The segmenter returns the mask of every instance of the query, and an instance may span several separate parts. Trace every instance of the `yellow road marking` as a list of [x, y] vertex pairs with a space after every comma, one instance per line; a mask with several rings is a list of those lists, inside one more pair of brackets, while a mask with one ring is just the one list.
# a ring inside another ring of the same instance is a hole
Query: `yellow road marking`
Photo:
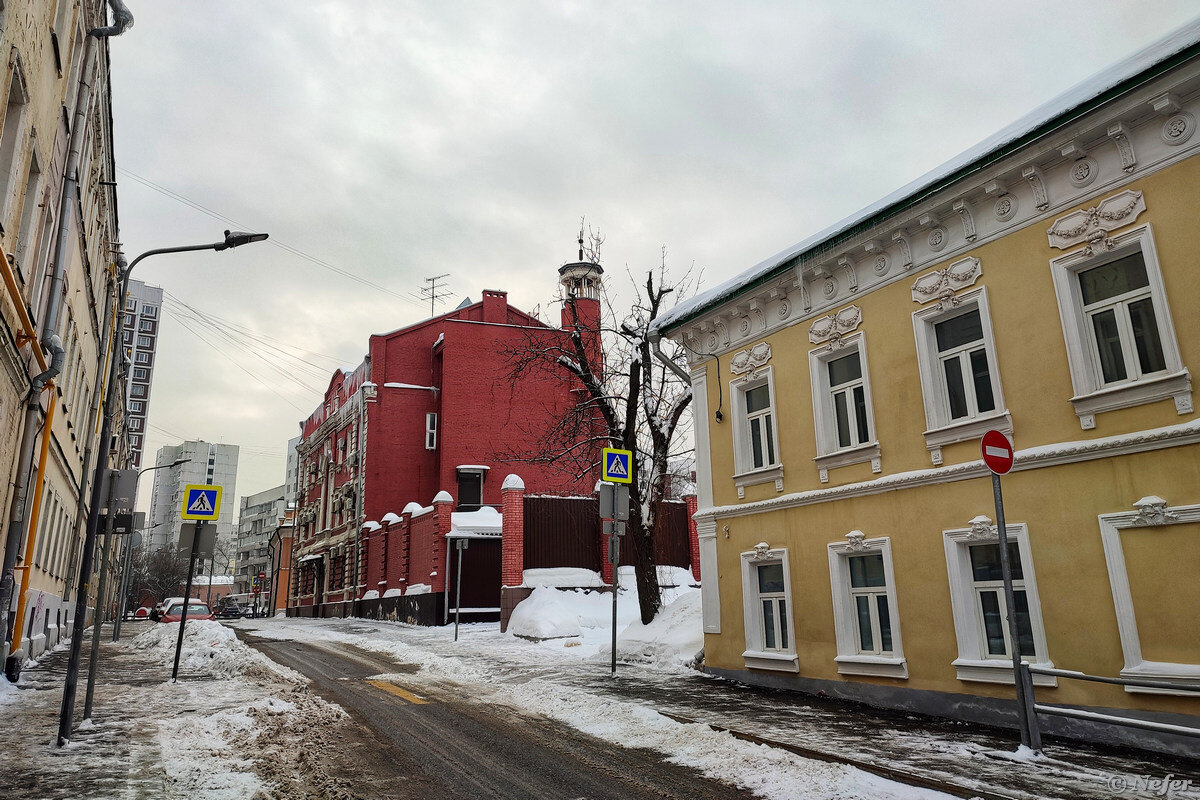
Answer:
[[425, 700], [406, 690], [386, 681], [376, 680], [368, 680], [367, 683], [393, 695], [401, 698], [413, 704], [428, 704], [429, 701]]

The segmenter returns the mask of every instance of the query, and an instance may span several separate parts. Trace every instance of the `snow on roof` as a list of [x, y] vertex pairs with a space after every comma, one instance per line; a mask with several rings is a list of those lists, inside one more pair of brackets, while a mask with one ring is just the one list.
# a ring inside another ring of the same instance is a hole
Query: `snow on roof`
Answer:
[[421, 505], [415, 502], [410, 502], [403, 509], [402, 513], [407, 514], [420, 514], [425, 509]]
[[[393, 512], [389, 512], [380, 519], [384, 524], [394, 524], [401, 521], [401, 518]], [[407, 506], [404, 513], [408, 513], [409, 510]], [[410, 502], [409, 507], [417, 504], [415, 504]], [[417, 510], [421, 509], [418, 504]]]
[[502, 484], [502, 490], [507, 490], [516, 489], [523, 490], [525, 489], [525, 485], [522, 479], [517, 474], [509, 474], [504, 480]]
[[374, 521], [367, 521], [362, 525], [363, 529], [370, 532], [374, 532], [382, 529], [383, 526], [379, 523]]
[[496, 509], [489, 506], [485, 506], [475, 511], [467, 512], [452, 512], [451, 517], [451, 530], [446, 534], [447, 538], [495, 538], [501, 536], [503, 516]]
[[471, 465], [458, 465], [455, 470], [482, 471], [490, 471], [490, 467], [482, 465]]
[[444, 490], [437, 493], [433, 499], [433, 503], [444, 502], [453, 502], [453, 497], [449, 493]]
[[387, 382], [383, 384], [385, 388], [410, 389], [437, 391], [437, 387], [394, 382]]
[[684, 321], [705, 308], [730, 299], [788, 262], [822, 245], [891, 208], [918, 197], [1008, 146], [1019, 143], [1024, 138], [1046, 133], [1049, 126], [1076, 112], [1090, 110], [1085, 107], [1109, 91], [1200, 42], [1200, 17], [1187, 23], [1151, 45], [1076, 85], [1025, 115], [977, 145], [849, 217], [759, 263], [750, 269], [675, 306], [651, 323], [654, 330], [663, 331]]

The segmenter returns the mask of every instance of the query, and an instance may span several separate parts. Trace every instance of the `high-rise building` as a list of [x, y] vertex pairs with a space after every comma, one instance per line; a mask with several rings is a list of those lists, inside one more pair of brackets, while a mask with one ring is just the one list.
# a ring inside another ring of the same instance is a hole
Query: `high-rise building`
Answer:
[[[236, 539], [234, 522], [236, 481], [239, 452], [238, 445], [209, 443], [202, 441], [186, 441], [178, 445], [161, 447], [158, 451], [155, 464], [163, 468], [156, 470], [150, 509], [150, 536], [148, 544], [152, 551], [178, 547], [182, 521], [180, 517], [182, 501], [186, 485], [218, 485], [223, 487], [221, 507], [217, 521], [217, 553], [214, 574], [220, 574], [228, 569], [236, 548]], [[165, 466], [186, 459], [184, 463], [173, 466]]]
[[129, 362], [127, 381], [127, 412], [133, 468], [140, 468], [141, 462], [160, 321], [163, 293], [160, 287], [150, 286], [141, 281], [131, 279], [123, 320], [123, 347]]
[[[237, 551], [234, 571], [235, 585], [234, 591], [238, 593], [250, 592], [256, 589], [262, 592], [267, 590], [269, 583], [265, 578], [271, 568], [269, 546], [269, 541], [285, 514], [285, 487], [281, 485], [249, 496], [242, 496], [239, 506]], [[255, 579], [260, 575], [264, 576], [257, 586]]]
[[285, 509], [295, 509], [299, 491], [299, 463], [298, 448], [302, 438], [298, 436], [288, 440], [286, 463], [286, 472], [284, 488]]

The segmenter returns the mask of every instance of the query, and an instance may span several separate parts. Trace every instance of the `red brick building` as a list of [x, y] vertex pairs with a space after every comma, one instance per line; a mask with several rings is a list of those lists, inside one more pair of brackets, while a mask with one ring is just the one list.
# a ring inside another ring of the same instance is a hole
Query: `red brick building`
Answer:
[[[339, 616], [356, 613], [355, 600], [412, 594], [415, 618], [428, 623], [444, 617], [450, 576], [447, 539], [455, 516], [461, 523], [450, 536], [471, 537], [470, 584], [493, 584], [498, 608], [500, 565], [499, 529], [462, 514], [501, 504], [501, 482], [510, 471], [519, 471], [532, 493], [592, 495], [596, 474], [569, 475], [560, 468], [528, 460], [545, 451], [552, 430], [582, 398], [581, 388], [565, 380], [560, 370], [527, 370], [514, 377], [514, 354], [548, 337], [565, 345], [576, 326], [590, 358], [600, 358], [599, 320], [600, 266], [580, 261], [560, 268], [563, 328], [553, 328], [508, 304], [505, 291], [485, 290], [481, 301], [392, 332], [371, 336], [367, 358], [355, 370], [340, 370], [332, 376], [322, 406], [300, 425], [298, 507], [294, 537], [289, 614]], [[403, 518], [403, 535], [389, 537], [390, 552], [372, 560], [370, 534]], [[599, 443], [584, 445], [598, 461]]]

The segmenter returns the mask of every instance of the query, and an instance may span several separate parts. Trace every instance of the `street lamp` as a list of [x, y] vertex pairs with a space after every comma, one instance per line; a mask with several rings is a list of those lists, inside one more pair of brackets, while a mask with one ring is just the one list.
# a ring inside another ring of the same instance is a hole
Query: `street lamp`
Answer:
[[[118, 597], [120, 605], [118, 613], [115, 620], [112, 641], [115, 642], [119, 640], [121, 625], [124, 615], [126, 595], [128, 587], [131, 553], [133, 544], [131, 531], [131, 539], [126, 545], [123, 557]], [[171, 468], [186, 463], [190, 463], [191, 459], [186, 458], [177, 460], [170, 464], [152, 466], [140, 469], [137, 475], [137, 481], [140, 482], [140, 478], [144, 473], [162, 469]], [[160, 526], [156, 525], [141, 529], [146, 532]], [[135, 482], [134, 502], [136, 500], [138, 483]], [[95, 653], [93, 653], [92, 660], [96, 659]]]
[[[109, 361], [109, 370], [105, 385], [105, 403], [99, 443], [103, 457], [98, 456], [93, 478], [83, 551], [81, 560], [70, 651], [61, 706], [57, 744], [61, 747], [69, 743], [73, 716], [82, 644], [82, 632], [86, 624], [87, 591], [92, 569], [98, 525], [103, 479], [111, 457], [112, 422], [116, 412], [116, 387], [119, 361], [116, 348], [121, 346], [119, 337], [114, 332], [112, 339], [113, 354]], [[145, 258], [156, 255], [206, 250], [222, 251], [253, 242], [265, 240], [269, 234], [236, 232], [226, 230], [223, 242], [152, 249], [142, 253], [126, 266], [124, 256], [117, 257], [119, 293], [116, 314], [124, 314], [131, 271]]]

